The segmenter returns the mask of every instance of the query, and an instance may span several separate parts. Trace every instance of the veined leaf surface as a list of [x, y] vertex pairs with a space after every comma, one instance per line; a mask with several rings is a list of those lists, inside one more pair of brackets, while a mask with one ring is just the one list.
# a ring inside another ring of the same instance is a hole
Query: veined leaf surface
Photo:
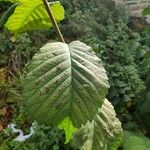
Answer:
[[32, 118], [42, 123], [46, 123], [58, 125], [64, 118], [69, 117], [76, 128], [86, 123], [88, 119], [91, 121], [97, 112], [99, 106], [100, 108], [107, 92], [108, 84], [107, 80], [108, 80], [105, 70], [102, 65], [101, 60], [96, 56], [91, 47], [90, 47], [83, 43], [78, 41], [75, 41], [68, 45], [64, 43], [59, 42], [53, 43], [49, 43], [42, 47], [38, 53], [34, 56], [32, 62], [27, 66], [28, 72], [23, 82], [23, 101], [28, 112]]
[[[15, 10], [14, 12], [8, 20], [6, 24], [6, 26], [9, 30], [15, 34], [22, 33], [22, 32], [34, 30], [39, 29], [47, 29], [53, 26], [49, 19], [48, 15], [42, 2], [42, 0], [18, 0], [18, 1], [20, 4]], [[58, 2], [51, 4], [51, 8], [57, 22], [58, 22], [64, 19], [64, 10], [62, 6], [61, 6], [59, 2]]]
[[123, 131], [121, 127], [121, 122], [116, 118], [116, 114], [113, 107], [110, 102], [106, 99], [105, 99], [101, 109], [99, 109], [98, 113], [95, 118], [92, 122], [87, 122], [86, 125], [81, 127], [82, 128], [78, 130], [74, 137], [72, 141], [74, 145], [82, 150], [117, 150], [122, 140], [123, 136]]

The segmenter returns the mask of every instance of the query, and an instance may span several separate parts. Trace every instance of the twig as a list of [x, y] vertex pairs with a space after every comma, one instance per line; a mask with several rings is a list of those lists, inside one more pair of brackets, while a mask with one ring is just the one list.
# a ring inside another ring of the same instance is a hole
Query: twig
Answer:
[[65, 43], [65, 41], [59, 28], [54, 16], [50, 6], [49, 5], [47, 0], [43, 0], [43, 3], [45, 7], [48, 14], [49, 18], [53, 25], [59, 37], [61, 42]]

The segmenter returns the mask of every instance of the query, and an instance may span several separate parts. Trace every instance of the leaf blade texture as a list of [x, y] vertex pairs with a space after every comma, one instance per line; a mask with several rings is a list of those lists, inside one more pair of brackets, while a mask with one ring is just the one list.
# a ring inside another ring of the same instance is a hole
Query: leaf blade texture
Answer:
[[38, 53], [34, 56], [32, 61], [27, 67], [28, 73], [23, 81], [23, 102], [28, 112], [32, 118], [42, 123], [47, 123], [57, 125], [61, 122], [64, 118], [69, 117], [76, 128], [87, 122], [87, 120], [93, 120], [93, 118], [97, 112], [99, 107], [101, 107], [106, 93], [109, 86], [107, 81], [108, 79], [104, 68], [103, 68], [101, 60], [96, 56], [91, 47], [90, 47], [83, 43], [78, 41], [75, 41], [69, 44], [59, 42], [53, 43], [49, 43], [42, 47]]
[[[49, 19], [48, 15], [42, 2], [42, 0], [19, 0], [20, 5], [16, 7], [15, 11], [14, 12], [10, 17], [7, 22], [5, 26], [13, 33], [16, 34], [22, 33], [28, 31], [36, 30], [39, 29], [39, 30], [48, 29], [52, 27], [52, 24]], [[57, 22], [59, 22], [64, 19], [64, 9], [59, 2], [55, 2], [57, 3], [53, 3], [51, 6], [52, 11]]]
[[87, 122], [86, 125], [81, 127], [74, 136], [72, 142], [74, 146], [79, 146], [76, 148], [80, 148], [82, 150], [117, 150], [118, 148], [118, 147], [122, 141], [123, 137], [123, 131], [121, 127], [121, 122], [116, 118], [116, 114], [113, 107], [110, 102], [106, 99], [105, 98], [103, 105], [101, 109], [99, 109], [98, 113], [95, 117], [95, 119], [91, 122]]

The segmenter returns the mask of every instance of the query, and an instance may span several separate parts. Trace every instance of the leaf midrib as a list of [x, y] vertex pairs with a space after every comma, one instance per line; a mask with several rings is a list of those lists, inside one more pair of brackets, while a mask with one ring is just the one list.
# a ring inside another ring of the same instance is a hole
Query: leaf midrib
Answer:
[[[68, 46], [68, 50], [70, 58], [71, 72], [71, 80], [70, 85], [71, 89], [71, 93], [70, 106], [69, 115], [67, 115], [71, 118], [70, 119], [72, 118], [70, 117], [72, 112], [71, 112], [73, 105], [74, 98], [73, 93], [73, 70], [72, 63], [73, 65], [72, 57], [71, 50], [69, 46], [70, 45], [65, 44]], [[71, 121], [73, 122], [72, 119]]]

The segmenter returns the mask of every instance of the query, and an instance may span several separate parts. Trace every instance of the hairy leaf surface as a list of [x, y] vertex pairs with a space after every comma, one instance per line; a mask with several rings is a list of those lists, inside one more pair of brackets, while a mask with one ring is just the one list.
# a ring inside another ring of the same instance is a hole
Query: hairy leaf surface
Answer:
[[34, 56], [32, 62], [28, 66], [28, 73], [25, 78], [23, 84], [24, 89], [23, 94], [23, 101], [26, 107], [29, 114], [36, 120], [43, 123], [55, 124], [59, 124], [65, 117], [70, 117], [71, 120], [74, 126], [78, 127], [87, 122], [87, 119], [91, 121], [97, 112], [99, 107], [102, 105], [104, 97], [107, 92], [108, 84], [107, 80], [108, 80], [105, 70], [102, 65], [101, 60], [96, 56], [91, 47], [90, 47], [85, 44], [78, 41], [75, 41], [68, 45], [64, 43], [59, 42], [53, 43], [49, 43], [44, 46], [40, 49], [39, 53]]
[[117, 150], [120, 143], [122, 139], [123, 135], [123, 130], [122, 130], [120, 121], [116, 118], [116, 115], [113, 107], [110, 102], [106, 99], [105, 100], [101, 109], [99, 109], [98, 113], [95, 118], [92, 122], [87, 122], [85, 126], [81, 127], [81, 129], [79, 129], [75, 135], [72, 142], [73, 142], [73, 144], [82, 150]]
[[[27, 31], [29, 31], [39, 29], [47, 29], [53, 26], [49, 19], [48, 15], [42, 2], [42, 0], [20, 0], [17, 2], [21, 3], [15, 10], [14, 14], [9, 18], [6, 24], [6, 27], [12, 32], [16, 34], [21, 33]], [[51, 4], [51, 8], [55, 17], [56, 21], [58, 22], [64, 19], [64, 10], [62, 6], [61, 6], [59, 2], [58, 2]]]

